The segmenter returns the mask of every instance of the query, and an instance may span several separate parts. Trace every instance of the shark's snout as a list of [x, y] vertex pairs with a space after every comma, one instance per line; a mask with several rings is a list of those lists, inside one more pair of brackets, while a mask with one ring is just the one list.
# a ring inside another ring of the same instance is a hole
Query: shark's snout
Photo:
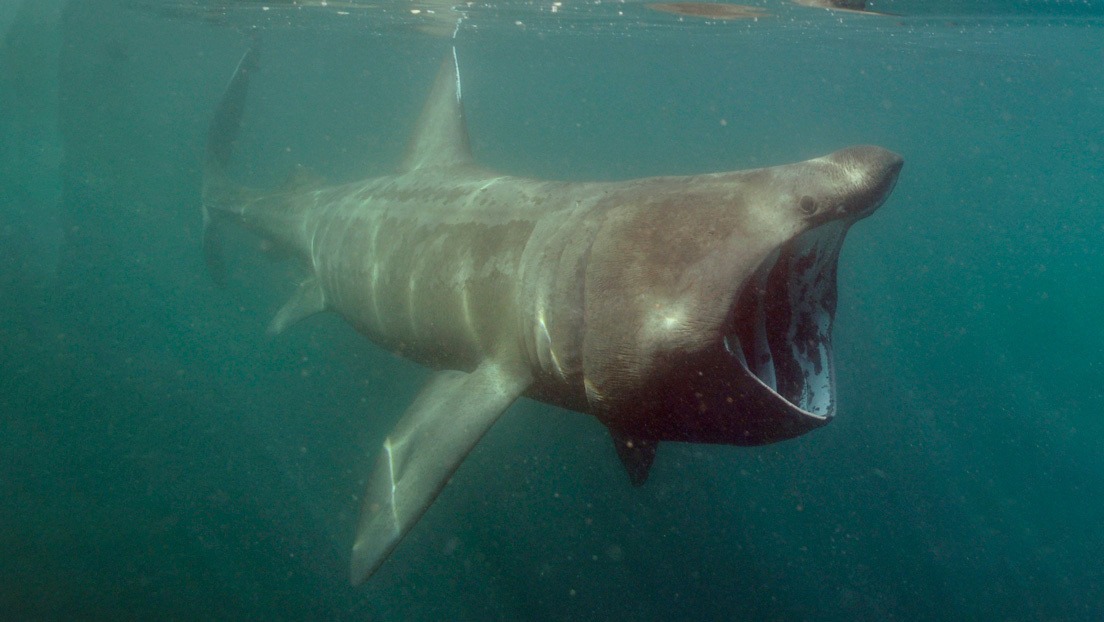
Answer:
[[847, 216], [856, 220], [866, 217], [883, 204], [893, 189], [904, 163], [903, 159], [899, 154], [877, 146], [864, 145], [847, 148], [832, 154], [829, 158], [839, 166], [844, 176], [854, 184], [845, 208]]

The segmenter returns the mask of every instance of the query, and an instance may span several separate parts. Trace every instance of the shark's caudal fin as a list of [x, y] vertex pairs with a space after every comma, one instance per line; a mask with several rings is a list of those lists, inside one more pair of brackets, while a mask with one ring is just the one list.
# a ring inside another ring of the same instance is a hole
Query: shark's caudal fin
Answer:
[[442, 62], [430, 94], [418, 120], [413, 138], [409, 144], [401, 169], [405, 172], [427, 167], [459, 167], [473, 164], [462, 103], [460, 79], [455, 47]]
[[242, 57], [220, 101], [208, 130], [202, 195], [203, 235], [204, 256], [208, 270], [215, 281], [221, 285], [225, 279], [225, 267], [222, 257], [220, 233], [216, 222], [224, 212], [233, 212], [240, 204], [240, 189], [229, 178], [227, 171], [234, 144], [240, 132], [243, 113], [251, 75], [257, 68], [258, 50], [255, 42]]
[[372, 575], [428, 508], [462, 461], [498, 417], [530, 385], [531, 377], [527, 367], [486, 362], [471, 373], [439, 371], [423, 389], [386, 440], [367, 485], [351, 557], [350, 580], [353, 585], [358, 585]]
[[[225, 267], [222, 259], [220, 222], [242, 215], [244, 205], [249, 201], [256, 205], [264, 205], [257, 191], [249, 190], [233, 182], [227, 172], [235, 141], [240, 133], [250, 79], [258, 66], [258, 43], [255, 38], [252, 45], [242, 57], [219, 103], [209, 128], [205, 163], [202, 204], [204, 229], [204, 254], [208, 270], [220, 287], [225, 279]], [[301, 284], [297, 292], [272, 320], [268, 330], [273, 334], [281, 332], [288, 326], [302, 319], [323, 311], [327, 308], [324, 292], [316, 277], [312, 276]], [[296, 167], [280, 191], [266, 193], [270, 200], [283, 194], [293, 194], [321, 186], [322, 182], [301, 167]]]

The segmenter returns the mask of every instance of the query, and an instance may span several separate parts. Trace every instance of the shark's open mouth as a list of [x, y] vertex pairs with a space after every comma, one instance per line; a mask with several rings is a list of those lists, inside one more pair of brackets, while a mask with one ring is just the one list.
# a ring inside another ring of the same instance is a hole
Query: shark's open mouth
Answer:
[[725, 349], [770, 393], [804, 414], [821, 420], [833, 417], [835, 409], [835, 376], [831, 344], [831, 335], [837, 299], [836, 277], [838, 258], [850, 221], [832, 221], [808, 231], [786, 243], [763, 262], [741, 292], [731, 318], [731, 328], [725, 339]]

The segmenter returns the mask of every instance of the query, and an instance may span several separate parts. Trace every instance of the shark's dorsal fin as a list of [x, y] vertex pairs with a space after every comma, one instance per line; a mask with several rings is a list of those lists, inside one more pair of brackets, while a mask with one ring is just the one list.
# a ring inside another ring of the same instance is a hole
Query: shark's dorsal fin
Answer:
[[401, 170], [405, 172], [428, 167], [458, 167], [471, 164], [472, 160], [461, 96], [461, 87], [455, 47], [443, 60], [431, 91], [416, 125], [414, 135], [408, 147]]

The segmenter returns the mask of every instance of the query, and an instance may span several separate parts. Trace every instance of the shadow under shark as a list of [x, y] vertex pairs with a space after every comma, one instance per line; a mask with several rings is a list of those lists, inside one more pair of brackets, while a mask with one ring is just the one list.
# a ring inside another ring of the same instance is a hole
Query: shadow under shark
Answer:
[[659, 441], [756, 445], [789, 439], [826, 424], [835, 412], [831, 333], [835, 309], [837, 258], [848, 227], [880, 206], [892, 190], [904, 160], [877, 146], [856, 146], [800, 163], [744, 171], [595, 183], [554, 182], [499, 175], [476, 165], [469, 150], [455, 50], [445, 58], [398, 173], [339, 186], [293, 184], [277, 191], [252, 190], [233, 183], [225, 174], [257, 55], [247, 51], [222, 98], [210, 127], [203, 197], [206, 259], [218, 274], [217, 224], [235, 221], [300, 256], [310, 274], [269, 326], [273, 333], [320, 311], [336, 311], [374, 343], [437, 370], [384, 442], [365, 493], [351, 560], [351, 582], [357, 585], [373, 574], [427, 509], [456, 468], [491, 425], [520, 395], [593, 415], [611, 431], [615, 447], [634, 485], [645, 482]]

